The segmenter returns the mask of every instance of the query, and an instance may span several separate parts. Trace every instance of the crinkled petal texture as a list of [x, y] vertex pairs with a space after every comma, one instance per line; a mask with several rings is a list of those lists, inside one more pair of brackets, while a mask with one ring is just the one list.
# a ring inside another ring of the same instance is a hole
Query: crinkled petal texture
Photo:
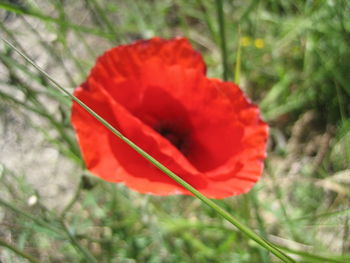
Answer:
[[[74, 95], [84, 102], [123, 134], [206, 196], [212, 198], [222, 198], [243, 193], [250, 189], [262, 174], [268, 130], [267, 125], [261, 120], [258, 108], [247, 100], [239, 88], [235, 84], [214, 79], [210, 79], [205, 76], [205, 65], [200, 54], [193, 50], [188, 41], [183, 38], [168, 40], [154, 38], [129, 45], [118, 46], [108, 51], [99, 58], [85, 83], [75, 90]], [[77, 134], [78, 140], [87, 168], [94, 174], [110, 182], [121, 182], [139, 192], [159, 195], [186, 194], [190, 193], [156, 168], [108, 130], [88, 113], [73, 102], [72, 122]]]

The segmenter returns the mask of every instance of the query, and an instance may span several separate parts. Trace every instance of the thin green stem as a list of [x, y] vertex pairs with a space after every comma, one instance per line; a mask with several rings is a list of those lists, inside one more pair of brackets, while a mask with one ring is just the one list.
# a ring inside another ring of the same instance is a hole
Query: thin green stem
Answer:
[[196, 0], [197, 4], [200, 7], [197, 9], [202, 10], [203, 16], [204, 19], [207, 25], [208, 30], [209, 30], [212, 37], [216, 42], [218, 38], [217, 32], [214, 29], [214, 28], [210, 15], [208, 13], [208, 8], [206, 6], [204, 1], [202, 0]]
[[[286, 207], [283, 201], [283, 196], [282, 191], [280, 187], [276, 182], [274, 175], [274, 174], [272, 171], [269, 173], [272, 178], [273, 185], [273, 189], [276, 197], [279, 203], [280, 207], [282, 211], [283, 216], [285, 219], [289, 228], [289, 231], [292, 236], [294, 239], [295, 240], [300, 240], [300, 239], [294, 228], [294, 223], [290, 218], [287, 211]], [[267, 166], [266, 164], [267, 169], [269, 169], [269, 164], [270, 163], [266, 162]]]
[[338, 101], [339, 109], [340, 116], [342, 121], [345, 121], [346, 119], [346, 107], [344, 101], [344, 97], [342, 95], [341, 89], [339, 87], [338, 83], [335, 81], [336, 92]]
[[238, 43], [236, 56], [235, 73], [234, 78], [234, 82], [238, 85], [240, 84], [240, 80], [241, 66], [241, 54], [242, 48], [241, 50], [240, 35], [240, 30], [238, 27]]
[[2, 92], [0, 92], [0, 96], [4, 97], [9, 100], [27, 108], [39, 114], [43, 117], [47, 119], [56, 129], [59, 133], [62, 139], [67, 142], [72, 153], [76, 156], [80, 156], [79, 150], [74, 142], [64, 129], [61, 124], [50, 115], [46, 107], [37, 99], [38, 93], [29, 88], [27, 84], [22, 81], [15, 71], [12, 66], [13, 65], [12, 61], [7, 58], [2, 54], [0, 52], [0, 60], [7, 68], [11, 77], [13, 83], [15, 83], [10, 85], [16, 85], [21, 88], [21, 90], [27, 98], [26, 99], [34, 104], [35, 107], [23, 106], [27, 104], [21, 102], [9, 95]]
[[[265, 229], [263, 218], [261, 217], [259, 209], [259, 201], [257, 197], [257, 193], [256, 193], [255, 189], [252, 189], [250, 195], [249, 195], [252, 201], [253, 206], [255, 214], [256, 221], [257, 221], [260, 234], [262, 237], [266, 238], [267, 236]], [[259, 249], [259, 251], [262, 263], [265, 263], [270, 262], [268, 255], [265, 250]]]
[[228, 79], [228, 70], [227, 51], [226, 44], [225, 25], [223, 7], [223, 0], [216, 0], [217, 14], [219, 27], [220, 39], [221, 54], [222, 60], [223, 76], [223, 78], [226, 82]]
[[62, 218], [64, 218], [66, 214], [73, 206], [79, 198], [82, 187], [82, 178], [81, 178], [76, 190], [73, 197], [66, 207], [62, 210], [61, 215]]
[[50, 80], [55, 87], [60, 90], [83, 108], [114, 134], [121, 139], [146, 159], [152, 163], [156, 167], [163, 172], [172, 179], [178, 183], [185, 188], [203, 202], [214, 210], [221, 216], [229, 222], [236, 227], [248, 237], [255, 241], [261, 246], [268, 250], [284, 262], [289, 263], [294, 263], [295, 261], [286, 254], [279, 249], [272, 243], [264, 239], [258, 235], [248, 227], [241, 223], [213, 201], [209, 199], [189, 184], [167, 168], [127, 138], [110, 124], [90, 108], [84, 103], [60, 85], [50, 76], [42, 69], [37, 65], [29, 58], [25, 55], [20, 52], [17, 48], [7, 41], [8, 40], [2, 39], [24, 58], [46, 77]]
[[[26, 54], [26, 52], [22, 45], [17, 41], [16, 37], [15, 37], [13, 32], [6, 27], [3, 22], [0, 22], [0, 29], [6, 33], [7, 37], [9, 37], [14, 44], [25, 54]], [[1, 9], [1, 5], [0, 7]]]
[[344, 229], [343, 231], [342, 254], [345, 254], [347, 250], [347, 246], [350, 234], [350, 226], [349, 222], [350, 224], [349, 216], [346, 216], [344, 219], [344, 225], [343, 229]]
[[60, 64], [70, 85], [75, 86], [76, 86], [75, 80], [74, 79], [71, 73], [65, 64], [63, 60], [63, 59], [51, 45], [49, 45], [39, 32], [31, 23], [27, 21], [27, 20], [24, 16], [22, 17], [21, 18], [25, 25], [36, 38], [39, 42], [45, 51], [46, 50], [55, 61]]
[[116, 27], [112, 24], [110, 20], [106, 14], [106, 10], [103, 10], [99, 4], [96, 0], [87, 0], [89, 1], [93, 4], [94, 8], [97, 12], [99, 16], [105, 25], [108, 30], [110, 34], [114, 36], [114, 40], [113, 38], [114, 42], [118, 35], [118, 32], [116, 31]]
[[4, 247], [12, 251], [16, 254], [22, 257], [23, 258], [27, 259], [29, 262], [34, 263], [40, 263], [40, 262], [31, 256], [27, 254], [15, 247], [1, 239], [0, 240], [0, 246]]
[[61, 235], [60, 230], [48, 223], [36, 217], [35, 217], [28, 213], [18, 208], [4, 200], [0, 198], [0, 205], [5, 207], [20, 215], [25, 217], [31, 220], [37, 224], [38, 225], [45, 227], [45, 228], [50, 230], [59, 235]]
[[[0, 3], [0, 9], [2, 9], [16, 14], [25, 15], [31, 16], [41, 20], [57, 24], [58, 25], [63, 25], [64, 23], [58, 18], [48, 16], [42, 13], [37, 10], [20, 8], [14, 5], [6, 3]], [[66, 26], [74, 31], [79, 31], [84, 33], [91, 34], [105, 38], [110, 40], [114, 39], [114, 36], [99, 29], [86, 27], [81, 25], [70, 23], [66, 23], [65, 26]]]
[[[25, 212], [9, 203], [4, 200], [0, 199], [0, 205], [1, 205], [9, 209], [18, 214], [30, 219], [37, 224], [42, 226], [60, 235], [60, 236], [64, 235], [61, 231], [53, 227], [48, 223], [37, 218]], [[61, 217], [61, 218], [57, 218], [59, 223], [63, 228], [65, 235], [72, 243], [77, 250], [81, 252], [88, 261], [88, 262], [93, 263], [97, 263], [97, 260], [83, 247], [82, 247], [76, 239], [74, 235], [71, 234], [71, 233]], [[30, 261], [36, 263], [39, 261]], [[0, 243], [0, 247], [2, 245], [1, 241]]]
[[318, 262], [322, 263], [326, 262], [337, 263], [348, 263], [350, 259], [349, 257], [339, 258], [323, 256], [319, 255], [311, 254], [307, 252], [300, 251], [289, 248], [288, 248], [281, 246], [277, 246], [282, 250], [288, 252], [292, 254], [300, 256], [304, 258], [304, 259], [308, 259], [311, 261], [302, 261], [305, 262]]
[[96, 263], [98, 262], [92, 254], [82, 246], [81, 246], [79, 242], [66, 225], [64, 221], [62, 219], [61, 224], [67, 236], [76, 249], [84, 256], [87, 261], [88, 262], [92, 263]]

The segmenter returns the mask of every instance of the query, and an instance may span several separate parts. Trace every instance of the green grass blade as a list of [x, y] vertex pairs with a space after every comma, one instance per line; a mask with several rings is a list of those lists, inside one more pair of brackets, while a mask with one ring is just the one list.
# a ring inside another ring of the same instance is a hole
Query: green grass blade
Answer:
[[80, 244], [76, 238], [75, 235], [72, 234], [68, 227], [64, 222], [62, 219], [61, 224], [67, 236], [76, 249], [82, 254], [89, 263], [95, 263], [99, 262], [91, 255], [91, 253], [82, 246]]
[[348, 263], [350, 259], [350, 257], [346, 255], [340, 258], [331, 257], [323, 256], [312, 254], [307, 252], [299, 251], [292, 249], [280, 246], [278, 247], [283, 250], [292, 254], [297, 255], [303, 258], [309, 260], [306, 262], [315, 262], [324, 263], [328, 262], [333, 263]]
[[237, 49], [236, 60], [235, 69], [234, 82], [238, 85], [240, 84], [240, 80], [241, 66], [241, 54], [242, 48], [241, 50], [240, 35], [240, 30], [238, 30], [238, 44]]
[[112, 23], [106, 14], [106, 10], [103, 10], [103, 9], [100, 5], [96, 0], [88, 0], [88, 2], [91, 2], [94, 7], [95, 10], [99, 16], [110, 33], [110, 34], [114, 36], [114, 40], [117, 39], [118, 35], [118, 33], [116, 30], [116, 28]]
[[296, 262], [283, 252], [272, 243], [264, 239], [258, 235], [251, 229], [240, 222], [212, 200], [207, 198], [201, 193], [166, 167], [135, 144], [96, 113], [84, 103], [64, 88], [42, 69], [29, 58], [23, 54], [14, 46], [6, 40], [2, 39], [25, 59], [34, 67], [50, 80], [54, 87], [60, 90], [83, 108], [114, 134], [121, 139], [156, 167], [182, 186], [215, 211], [221, 216], [237, 228], [248, 237], [256, 242], [279, 258], [284, 262], [289, 263]]
[[212, 19], [208, 12], [208, 9], [206, 5], [207, 4], [209, 3], [202, 0], [196, 0], [197, 6], [198, 4], [198, 9], [203, 10], [201, 11], [203, 15], [203, 19], [206, 23], [208, 29], [212, 38], [213, 38], [216, 43], [218, 39], [218, 37], [217, 33], [213, 25]]
[[[263, 219], [260, 213], [260, 206], [258, 197], [255, 189], [252, 189], [249, 195], [253, 207], [256, 220], [258, 225], [259, 231], [261, 236], [265, 238], [267, 235], [265, 229], [266, 229], [264, 223]], [[263, 263], [267, 263], [270, 262], [268, 255], [266, 250], [261, 250], [263, 249], [259, 248], [259, 253], [261, 258], [261, 262]]]
[[225, 28], [225, 24], [223, 8], [223, 1], [221, 0], [216, 0], [217, 14], [219, 27], [220, 39], [220, 44], [222, 61], [223, 75], [223, 80], [227, 81], [228, 79], [228, 67], [227, 54], [226, 41]]
[[55, 227], [54, 227], [49, 223], [38, 218], [33, 216], [30, 214], [16, 207], [10, 203], [0, 198], [0, 205], [9, 209], [17, 214], [18, 214], [32, 221], [36, 224], [40, 226], [44, 227], [49, 230], [60, 235], [61, 234], [59, 229]]
[[40, 263], [40, 262], [31, 256], [23, 252], [17, 248], [6, 242], [4, 240], [0, 239], [0, 247], [4, 247], [10, 250], [19, 256], [26, 259], [27, 260], [31, 263]]
[[71, 73], [65, 64], [63, 60], [63, 59], [52, 46], [48, 44], [46, 40], [41, 35], [37, 29], [29, 22], [27, 20], [25, 17], [22, 17], [22, 20], [26, 26], [29, 30], [38, 40], [42, 48], [48, 52], [53, 59], [58, 63], [63, 70], [67, 79], [72, 87], [77, 85], [75, 82], [73, 77]]
[[326, 218], [338, 216], [350, 215], [350, 209], [343, 209], [345, 210], [333, 211], [320, 214], [312, 215], [308, 215], [301, 217], [289, 219], [292, 221], [293, 221], [312, 220], [310, 219], [314, 220], [322, 218]]
[[4, 9], [5, 10], [16, 14], [25, 15], [31, 16], [39, 19], [43, 21], [50, 22], [54, 23], [58, 25], [65, 26], [75, 31], [78, 31], [95, 35], [112, 40], [116, 37], [114, 36], [109, 33], [107, 33], [95, 28], [91, 28], [71, 23], [66, 23], [65, 21], [61, 21], [60, 19], [45, 15], [36, 10], [32, 9], [18, 8], [20, 7], [16, 6], [6, 3], [0, 3], [0, 9]]

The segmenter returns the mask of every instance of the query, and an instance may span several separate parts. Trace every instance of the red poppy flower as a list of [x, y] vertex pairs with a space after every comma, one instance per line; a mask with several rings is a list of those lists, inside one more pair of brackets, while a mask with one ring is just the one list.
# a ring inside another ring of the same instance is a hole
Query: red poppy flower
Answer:
[[[258, 108], [249, 102], [237, 85], [216, 79], [210, 79], [205, 76], [205, 65], [200, 54], [193, 50], [188, 41], [183, 38], [167, 40], [155, 38], [113, 48], [102, 55], [97, 61], [86, 81], [74, 91], [74, 95], [84, 102], [123, 134], [206, 196], [212, 198], [222, 198], [243, 193], [250, 189], [262, 174], [268, 127], [260, 118]], [[139, 192], [159, 195], [186, 194], [190, 193], [156, 168], [108, 130], [77, 104], [73, 103], [72, 122], [77, 134], [78, 140], [87, 168], [94, 174], [110, 182], [121, 182]]]

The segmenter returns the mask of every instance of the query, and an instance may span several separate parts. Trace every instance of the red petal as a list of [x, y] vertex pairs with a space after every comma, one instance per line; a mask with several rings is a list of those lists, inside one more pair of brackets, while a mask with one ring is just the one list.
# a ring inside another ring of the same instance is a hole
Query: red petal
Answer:
[[[262, 161], [265, 157], [265, 149], [267, 134], [267, 125], [260, 120], [258, 108], [250, 103], [236, 85], [206, 78], [204, 74], [205, 66], [199, 54], [193, 50], [186, 39], [163, 40], [156, 38], [148, 41], [137, 42], [131, 45], [114, 48], [99, 58], [86, 83], [75, 91], [75, 95], [83, 101], [130, 139], [193, 186], [209, 197], [220, 198], [242, 193], [248, 191], [261, 175], [263, 166]], [[162, 195], [178, 193], [189, 194], [187, 191], [154, 167], [80, 108], [73, 104], [72, 121], [77, 133], [84, 159], [90, 171], [108, 181], [121, 182], [140, 192]], [[187, 141], [178, 149], [170, 137], [163, 136], [155, 130], [156, 125], [166, 121]]]
[[[181, 193], [188, 194], [186, 190], [179, 186], [177, 183], [161, 172], [122, 141], [109, 131], [90, 115], [76, 104], [73, 104], [73, 110], [72, 121], [78, 135], [78, 140], [88, 169], [93, 173], [108, 181], [115, 182], [123, 182], [130, 187], [142, 193], [152, 193], [160, 195]], [[111, 100], [108, 95], [103, 90], [98, 92], [91, 92], [89, 89], [79, 88], [75, 90], [75, 95], [83, 101], [113, 126], [134, 142], [142, 147], [147, 152], [176, 173], [180, 175], [187, 181], [198, 188], [204, 187], [206, 181], [201, 174], [197, 174], [195, 170], [175, 147], [153, 130], [131, 114], [120, 105]]]

